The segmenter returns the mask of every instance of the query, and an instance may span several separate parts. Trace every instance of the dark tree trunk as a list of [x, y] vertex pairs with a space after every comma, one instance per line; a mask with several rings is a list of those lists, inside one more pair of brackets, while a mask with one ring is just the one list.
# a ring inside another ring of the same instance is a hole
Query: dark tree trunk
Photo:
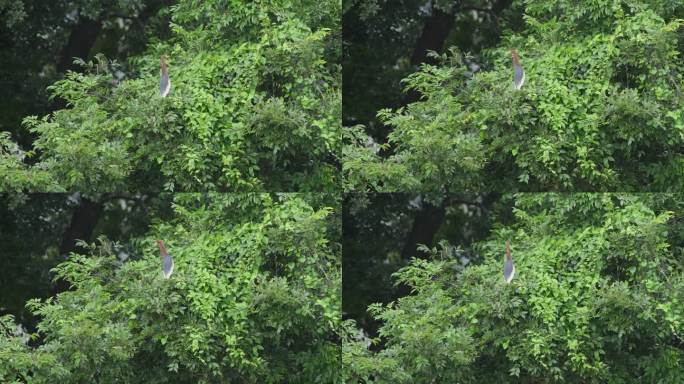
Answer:
[[[436, 206], [423, 202], [422, 209], [416, 212], [412, 226], [402, 250], [401, 255], [402, 260], [407, 261], [412, 257], [424, 258], [426, 255], [417, 250], [418, 245], [421, 244], [431, 247], [433, 245], [434, 237], [444, 221], [445, 215], [445, 205]], [[405, 284], [400, 284], [397, 288], [396, 293], [396, 297], [403, 297], [411, 294], [411, 288]]]
[[[78, 24], [74, 25], [71, 30], [68, 41], [61, 53], [57, 68], [57, 73], [65, 73], [69, 70], [77, 70], [73, 63], [75, 57], [85, 59], [88, 57], [93, 46], [102, 27], [101, 21], [97, 21], [84, 18], [81, 18]], [[66, 100], [58, 97], [53, 100], [50, 106], [50, 111], [54, 111], [66, 108]]]
[[[427, 57], [428, 51], [434, 51], [440, 53], [444, 51], [446, 41], [454, 25], [456, 15], [461, 9], [461, 1], [455, 1], [452, 8], [447, 12], [433, 7], [432, 13], [426, 20], [420, 36], [414, 48], [411, 58], [411, 64], [416, 67], [423, 63], [432, 63], [431, 59]], [[512, 0], [499, 0], [492, 3], [491, 14], [495, 19], [504, 10], [512, 4]], [[403, 100], [403, 104], [406, 105], [419, 100], [420, 94], [415, 91], [410, 91]]]
[[[91, 241], [93, 231], [103, 212], [104, 205], [100, 202], [93, 201], [81, 196], [79, 204], [74, 210], [69, 225], [63, 234], [61, 243], [59, 248], [60, 258], [66, 259], [71, 252], [84, 251], [76, 246], [77, 240]], [[58, 280], [53, 288], [52, 295], [68, 290], [69, 286], [67, 282], [62, 280]]]
[[492, 8], [492, 12], [496, 15], [498, 16], [503, 10], [507, 8], [511, 5], [513, 1], [511, 0], [498, 0], [493, 4]]
[[412, 257], [424, 257], [425, 255], [418, 252], [417, 248], [420, 243], [428, 246], [432, 246], [435, 235], [443, 223], [445, 216], [445, 205], [436, 206], [423, 202], [423, 208], [416, 212], [412, 226], [402, 250], [401, 254], [402, 260], [407, 260]]
[[443, 50], [444, 44], [454, 24], [455, 15], [454, 12], [445, 12], [439, 9], [433, 9], [432, 14], [426, 20], [420, 36], [417, 41], [411, 57], [411, 64], [417, 66], [423, 63], [427, 62], [427, 55], [428, 51], [435, 51], [440, 52]]
[[67, 44], [62, 50], [59, 62], [56, 69], [60, 73], [64, 73], [68, 70], [74, 70], [75, 68], [73, 63], [74, 57], [86, 59], [88, 57], [102, 27], [101, 21], [92, 20], [81, 17], [80, 21], [72, 27], [70, 35]]
[[76, 251], [76, 241], [81, 240], [90, 241], [92, 233], [103, 211], [103, 204], [82, 197], [79, 204], [74, 210], [69, 226], [63, 235], [59, 250], [61, 255], [67, 255], [71, 252]]
[[[74, 57], [86, 60], [90, 55], [93, 48], [102, 29], [103, 21], [109, 16], [104, 12], [101, 20], [93, 20], [81, 17], [78, 23], [72, 27], [67, 43], [62, 50], [57, 67], [57, 72], [64, 73], [69, 70], [76, 71], [80, 69], [73, 64]], [[177, 1], [171, 0], [158, 0], [147, 4], [147, 5], [134, 20], [143, 27], [147, 20], [157, 13], [162, 6], [173, 5]], [[51, 111], [66, 108], [66, 100], [57, 97], [50, 106]], [[126, 15], [121, 16], [126, 18]]]
[[149, 18], [156, 14], [160, 10], [162, 6], [170, 6], [176, 3], [176, 0], [160, 0], [152, 3], [148, 3], [146, 7], [140, 13], [137, 18], [137, 21], [143, 24], [145, 24]]
[[[432, 9], [432, 13], [426, 20], [420, 36], [417, 41], [411, 57], [411, 64], [416, 67], [423, 63], [431, 63], [427, 55], [429, 51], [443, 52], [446, 40], [453, 27], [455, 19], [455, 14], [458, 7], [458, 1], [452, 9], [448, 12], [435, 8]], [[418, 92], [412, 90], [407, 93], [402, 103], [406, 105], [416, 101], [421, 97]]]

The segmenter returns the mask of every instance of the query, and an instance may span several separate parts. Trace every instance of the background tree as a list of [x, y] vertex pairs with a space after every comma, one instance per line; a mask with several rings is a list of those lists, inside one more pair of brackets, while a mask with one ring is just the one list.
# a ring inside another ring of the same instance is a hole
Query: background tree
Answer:
[[[469, 259], [478, 257], [471, 249], [472, 244], [487, 237], [491, 230], [491, 210], [502, 211], [510, 210], [510, 202], [500, 203], [497, 194], [475, 194], [459, 196], [451, 196], [447, 199], [432, 199], [428, 197], [405, 194], [348, 194], [343, 203], [343, 298], [343, 318], [354, 319], [368, 335], [377, 336], [377, 328], [381, 323], [368, 314], [367, 306], [376, 302], [387, 303], [410, 293], [410, 286], [395, 283], [392, 273], [408, 264], [413, 257], [429, 257], [420, 246], [434, 246], [448, 238], [453, 245], [444, 249], [454, 257]], [[503, 212], [496, 217], [505, 217]]]
[[[257, 4], [237, 3], [229, 5], [222, 1], [180, 2], [169, 9], [172, 29], [171, 35], [155, 34], [142, 54], [130, 56], [126, 62], [135, 74], [122, 80], [115, 77], [112, 62], [99, 54], [89, 61], [77, 61], [85, 73], [70, 72], [49, 88], [53, 97], [65, 100], [68, 106], [43, 117], [32, 116], [24, 120], [25, 128], [36, 136], [29, 151], [15, 145], [5, 136], [0, 143], [0, 168], [4, 190], [26, 189], [44, 191], [76, 190], [94, 194], [117, 191], [218, 190], [222, 191], [267, 190], [289, 191], [300, 190], [331, 191], [336, 185], [340, 144], [339, 40], [336, 34], [341, 6], [337, 0], [320, 3], [311, 1], [273, 0]], [[159, 69], [158, 57], [166, 54], [174, 88], [164, 100], [156, 95]], [[35, 171], [41, 179], [27, 177]]]
[[[435, 55], [417, 71], [404, 78], [405, 90], [418, 93], [420, 99], [405, 106], [387, 105], [377, 111], [378, 120], [389, 130], [385, 144], [374, 128], [355, 126], [346, 130], [344, 174], [346, 190], [404, 191], [411, 190], [425, 192], [476, 190], [526, 191], [579, 190], [681, 191], [684, 184], [683, 163], [684, 117], [682, 89], [684, 85], [683, 49], [684, 33], [681, 21], [684, 16], [684, 6], [678, 1], [601, 3], [539, 0], [515, 3], [510, 10], [518, 12], [518, 18], [498, 18], [501, 29], [500, 41], [471, 53], [471, 46], [454, 43], [450, 49]], [[509, 52], [512, 47], [518, 49], [526, 74], [526, 83], [520, 91], [513, 90]], [[524, 17], [524, 25], [516, 24], [519, 17]]]
[[[49, 270], [66, 259], [71, 252], [86, 252], [76, 244], [79, 240], [92, 241], [104, 234], [112, 241], [127, 244], [130, 238], [140, 236], [148, 231], [151, 221], [168, 217], [170, 213], [170, 196], [124, 195], [107, 195], [99, 197], [96, 203], [90, 198], [75, 193], [64, 194], [0, 195], [0, 242], [4, 245], [0, 249], [0, 291], [4, 292], [0, 300], [0, 315], [11, 314], [30, 332], [34, 332], [37, 319], [24, 309], [26, 301], [32, 298], [44, 299], [68, 289], [69, 285], [62, 281], [54, 282]], [[129, 257], [132, 250], [127, 246], [120, 246], [115, 251], [115, 255], [122, 259]]]
[[[26, 307], [38, 318], [38, 346], [28, 346], [21, 332], [16, 331], [12, 316], [0, 317], [0, 380], [27, 383], [65, 382], [134, 383], [217, 383], [238, 381], [252, 383], [331, 383], [339, 378], [340, 348], [338, 333], [341, 299], [340, 228], [337, 204], [331, 196], [290, 194], [272, 195], [213, 195], [178, 194], [173, 196], [172, 213], [167, 219], [156, 219], [144, 234], [128, 238], [124, 243], [115, 243], [103, 236], [91, 244], [81, 244], [85, 252], [73, 253], [53, 270], [56, 276], [69, 282], [71, 289], [44, 300], [31, 300]], [[159, 255], [154, 240], [162, 238], [173, 255], [176, 266], [170, 280], [162, 277]], [[130, 256], [123, 261], [117, 255], [117, 249], [124, 245], [131, 247]]]
[[63, 99], [49, 103], [46, 87], [64, 76], [68, 70], [78, 71], [83, 69], [73, 63], [74, 57], [91, 59], [95, 53], [101, 52], [117, 62], [112, 68], [117, 78], [132, 76], [134, 70], [126, 65], [128, 56], [142, 54], [150, 38], [168, 38], [169, 6], [174, 2], [157, 0], [135, 1], [66, 1], [62, 0], [46, 1], [18, 0], [14, 1], [0, 1], [0, 11], [3, 21], [0, 25], [0, 101], [0, 129], [11, 133], [13, 139], [25, 150], [31, 149], [35, 136], [21, 126], [22, 119], [29, 115], [44, 115], [53, 110], [64, 108]]
[[[381, 324], [378, 339], [370, 339], [350, 320], [345, 323], [346, 334], [343, 351], [344, 376], [348, 382], [401, 383], [461, 382], [466, 383], [493, 382], [590, 382], [623, 383], [652, 382], [677, 383], [683, 379], [681, 367], [684, 362], [683, 326], [684, 322], [684, 272], [681, 261], [684, 256], [684, 200], [681, 195], [653, 194], [521, 194], [503, 197], [502, 202], [512, 199], [514, 219], [507, 224], [506, 216], [493, 218], [490, 235], [472, 245], [474, 256], [468, 264], [448, 251], [452, 243], [446, 242], [424, 249], [431, 256], [417, 259], [394, 274], [397, 281], [410, 287], [412, 293], [392, 302], [372, 304], [368, 311]], [[506, 238], [510, 240], [516, 263], [516, 278], [508, 285], [501, 275]]]
[[[383, 108], [396, 108], [416, 100], [419, 95], [415, 92], [404, 93], [401, 79], [418, 70], [422, 63], [436, 63], [429, 55], [429, 51], [443, 52], [447, 47], [454, 44], [476, 56], [485, 48], [494, 46], [501, 38], [501, 24], [517, 29], [522, 20], [521, 13], [512, 9], [512, 1], [506, 0], [469, 2], [422, 0], [353, 0], [345, 2], [342, 27], [345, 52], [343, 59], [344, 82], [343, 87], [343, 123], [347, 126], [362, 124], [369, 135], [378, 143], [385, 143], [391, 128], [376, 117], [377, 111]], [[482, 60], [473, 60], [473, 65]]]

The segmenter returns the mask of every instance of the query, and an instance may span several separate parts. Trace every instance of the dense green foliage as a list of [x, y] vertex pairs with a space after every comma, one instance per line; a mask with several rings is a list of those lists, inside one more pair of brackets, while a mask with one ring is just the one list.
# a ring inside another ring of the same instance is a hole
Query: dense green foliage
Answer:
[[46, 89], [49, 85], [62, 78], [67, 70], [79, 69], [72, 65], [73, 57], [88, 59], [95, 53], [103, 53], [109, 58], [118, 62], [113, 68], [119, 78], [135, 72], [125, 64], [128, 57], [142, 53], [150, 39], [166, 38], [169, 34], [169, 5], [173, 2], [166, 0], [132, 0], [118, 1], [96, 0], [1, 0], [0, 5], [0, 101], [0, 130], [11, 132], [16, 142], [24, 149], [31, 148], [35, 136], [21, 126], [22, 118], [31, 115], [44, 115], [64, 105], [49, 101]]
[[[622, 195], [588, 194], [581, 195], [522, 194], [513, 196], [515, 220], [511, 225], [496, 225], [490, 238], [473, 246], [481, 256], [473, 265], [464, 265], [463, 260], [452, 256], [447, 242], [432, 249], [430, 260], [419, 259], [394, 274], [397, 281], [410, 286], [413, 293], [391, 303], [371, 305], [368, 311], [382, 323], [379, 340], [369, 340], [349, 320], [345, 325], [347, 335], [343, 346], [343, 361], [346, 381], [384, 383], [483, 382], [656, 383], [678, 383], [684, 380], [684, 289], [684, 202], [681, 195]], [[510, 285], [502, 279], [504, 242], [510, 238], [517, 274]], [[381, 341], [382, 348], [372, 353], [368, 347]]]
[[143, 235], [149, 230], [150, 222], [164, 220], [171, 215], [171, 195], [153, 196], [101, 196], [102, 211], [89, 236], [83, 233], [74, 233], [72, 226], [79, 221], [78, 211], [83, 199], [79, 194], [31, 194], [29, 195], [0, 195], [0, 279], [0, 314], [13, 314], [17, 322], [21, 323], [24, 328], [34, 331], [37, 319], [24, 309], [26, 301], [32, 298], [47, 298], [60, 290], [58, 284], [53, 283], [53, 276], [49, 271], [67, 258], [68, 247], [72, 239], [93, 239], [103, 236], [122, 245], [128, 244], [117, 248], [118, 253], [129, 254], [129, 240]]
[[[392, 273], [410, 263], [414, 257], [427, 257], [425, 252], [416, 252], [416, 244], [436, 244], [447, 239], [453, 245], [448, 249], [456, 257], [468, 257], [473, 262], [478, 255], [471, 250], [472, 244], [487, 238], [491, 232], [490, 211], [506, 213], [510, 211], [510, 202], [503, 203], [494, 195], [473, 195], [453, 196], [441, 202], [431, 202], [444, 207], [444, 217], [440, 220], [440, 215], [426, 205], [430, 203], [418, 195], [398, 194], [350, 194], [346, 196], [343, 205], [343, 319], [353, 319], [368, 335], [375, 336], [381, 323], [367, 312], [368, 305], [377, 302], [387, 303], [409, 293], [410, 288], [403, 284], [396, 284]], [[418, 239], [415, 233], [424, 231], [432, 234]], [[501, 223], [502, 215], [493, 215]]]
[[[679, 1], [610, 1], [590, 2], [530, 0], [522, 2], [525, 24], [520, 30], [503, 32], [501, 44], [483, 52], [479, 70], [472, 71], [473, 58], [456, 47], [434, 59], [435, 64], [423, 64], [421, 70], [404, 78], [406, 89], [419, 92], [421, 99], [401, 108], [380, 110], [377, 117], [391, 129], [387, 144], [375, 145], [361, 126], [346, 128], [344, 172], [346, 190], [406, 191], [411, 190], [427, 191], [496, 190], [504, 191], [587, 190], [681, 191], [684, 187], [684, 96], [682, 92], [684, 85], [684, 5]], [[518, 91], [513, 89], [510, 48], [518, 49], [526, 74], [526, 84]]]
[[[255, 3], [215, 1], [182, 1], [171, 8], [171, 37], [149, 44], [145, 53], [127, 60], [137, 75], [118, 81], [112, 74], [113, 65], [103, 55], [82, 64], [87, 73], [68, 72], [66, 78], [49, 87], [53, 96], [67, 101], [69, 108], [58, 110], [47, 116], [25, 118], [25, 126], [37, 137], [30, 152], [25, 153], [3, 138], [0, 165], [3, 189], [63, 190], [99, 193], [116, 191], [277, 190], [331, 191], [336, 185], [341, 135], [339, 117], [341, 113], [338, 27], [341, 5], [339, 1], [273, 0]], [[163, 99], [158, 95], [159, 57], [167, 55], [172, 86], [169, 96]], [[17, 160], [27, 155], [32, 156], [33, 166]], [[25, 181], [26, 174], [33, 172], [41, 178]]]
[[[11, 316], [0, 317], [0, 381], [24, 383], [226, 383], [331, 383], [339, 377], [340, 352], [339, 335], [341, 295], [340, 226], [335, 200], [323, 195], [180, 195], [174, 195], [173, 218], [156, 221], [147, 233], [128, 242], [135, 249], [123, 262], [116, 254], [121, 245], [102, 237], [84, 254], [74, 254], [54, 269], [55, 276], [69, 281], [73, 289], [46, 300], [32, 300], [26, 306], [41, 319], [38, 325], [38, 347], [29, 347], [16, 330]], [[175, 262], [175, 273], [167, 280], [162, 277], [159, 256], [153, 239], [164, 239]]]
[[[516, 30], [521, 22], [521, 12], [507, 0], [480, 0], [476, 2], [457, 2], [446, 0], [351, 0], [344, 2], [342, 25], [345, 54], [343, 58], [343, 124], [349, 126], [363, 124], [366, 132], [378, 142], [386, 142], [388, 129], [376, 116], [377, 111], [383, 108], [398, 108], [407, 101], [407, 95], [402, 92], [401, 79], [418, 69], [419, 59], [426, 47], [421, 39], [422, 33], [429, 30], [436, 32], [441, 30], [445, 33], [443, 46], [454, 45], [477, 56], [482, 50], [497, 45], [501, 31], [500, 24]], [[438, 22], [432, 18], [436, 10], [447, 13], [445, 20]], [[452, 23], [445, 22], [447, 17]], [[441, 51], [435, 45], [434, 50]], [[433, 61], [426, 56], [428, 62]], [[475, 62], [482, 61], [478, 57]]]
[[27, 317], [27, 312], [24, 308], [26, 301], [32, 298], [48, 296], [51, 278], [49, 270], [57, 264], [56, 249], [50, 246], [58, 243], [69, 213], [63, 196], [44, 195], [39, 198], [34, 198], [32, 202], [13, 208], [10, 202], [0, 197], [0, 240], [0, 251], [0, 290], [2, 294], [0, 301], [0, 314], [11, 313], [15, 315], [16, 320], [29, 329], [35, 325]]

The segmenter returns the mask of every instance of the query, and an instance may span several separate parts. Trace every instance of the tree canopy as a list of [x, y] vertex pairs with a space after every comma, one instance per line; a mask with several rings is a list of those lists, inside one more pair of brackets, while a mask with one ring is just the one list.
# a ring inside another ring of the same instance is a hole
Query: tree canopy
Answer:
[[[346, 127], [344, 157], [345, 189], [357, 191], [434, 192], [471, 190], [526, 191], [681, 191], [684, 187], [684, 97], [682, 93], [684, 86], [684, 6], [678, 1], [607, 1], [591, 2], [532, 0], [512, 3], [524, 20], [520, 26], [514, 16], [498, 18], [501, 30], [500, 40], [471, 54], [472, 45], [455, 43], [452, 48], [429, 54], [431, 61], [423, 60], [419, 70], [403, 78], [404, 89], [418, 95], [405, 105], [388, 105], [376, 112], [379, 120], [387, 129], [386, 142], [373, 130], [360, 125]], [[509, 49], [518, 49], [527, 80], [521, 90], [514, 90]], [[441, 8], [463, 10], [459, 5], [446, 5]], [[441, 12], [436, 4], [432, 14]]]
[[[684, 256], [684, 201], [681, 195], [653, 194], [517, 194], [503, 197], [502, 202], [511, 201], [514, 220], [508, 222], [506, 213], [494, 215], [489, 236], [468, 246], [472, 256], [463, 258], [465, 248], [447, 239], [424, 250], [427, 254], [394, 273], [395, 280], [410, 287], [410, 292], [394, 301], [369, 305], [368, 312], [380, 323], [379, 338], [371, 338], [350, 319], [345, 322], [346, 335], [343, 346], [344, 377], [350, 382], [404, 383], [458, 382], [462, 383], [507, 382], [629, 383], [644, 382], [677, 383], [683, 381], [684, 349], [684, 270], [681, 261]], [[504, 243], [509, 239], [517, 272], [510, 285], [503, 281]]]
[[[341, 135], [339, 118], [341, 110], [338, 27], [341, 5], [339, 1], [272, 0], [254, 3], [214, 1], [182, 1], [170, 7], [170, 36], [159, 33], [151, 37], [143, 52], [126, 58], [127, 72], [119, 71], [119, 64], [99, 54], [75, 60], [83, 72], [69, 71], [66, 76], [49, 87], [52, 98], [65, 101], [66, 107], [43, 116], [29, 116], [24, 119], [24, 126], [35, 138], [29, 148], [16, 144], [9, 131], [0, 138], [0, 173], [3, 190], [107, 192], [128, 191], [331, 191], [337, 186]], [[167, 98], [158, 95], [159, 55], [167, 56], [172, 89]]]
[[681, 0], [219, 0], [0, 0], [0, 292], [0, 383], [373, 383], [377, 384], [496, 383], [683, 383], [684, 379], [684, 4]]
[[[95, 242], [83, 245], [85, 252], [74, 253], [53, 269], [54, 277], [67, 281], [72, 288], [43, 300], [31, 299], [26, 306], [39, 320], [36, 333], [28, 335], [18, 329], [11, 315], [0, 317], [0, 381], [23, 383], [84, 383], [215, 383], [234, 382], [257, 383], [330, 383], [339, 378], [340, 350], [339, 336], [341, 293], [340, 223], [336, 200], [328, 195], [267, 194], [177, 194], [172, 197], [171, 216], [153, 219], [148, 231], [119, 242], [112, 241], [103, 235]], [[154, 239], [163, 239], [177, 266], [170, 279], [164, 279]]]

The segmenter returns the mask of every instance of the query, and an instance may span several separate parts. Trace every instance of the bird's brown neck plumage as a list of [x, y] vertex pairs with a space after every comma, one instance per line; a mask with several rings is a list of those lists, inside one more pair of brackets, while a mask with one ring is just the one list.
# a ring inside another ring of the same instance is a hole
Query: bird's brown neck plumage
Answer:
[[160, 256], [162, 257], [167, 255], [167, 252], [165, 247], [163, 241], [159, 240], [157, 240], [157, 242], [160, 252]]
[[514, 66], [520, 66], [518, 53], [517, 52], [516, 50], [512, 50], [510, 51], [511, 53], [512, 61]]
[[506, 257], [508, 260], [512, 260], [511, 254], [510, 251], [510, 247], [508, 239], [506, 242]]
[[168, 70], [167, 71], [167, 67], [164, 56], [160, 56], [160, 62], [161, 70], [163, 74], [166, 74]]

